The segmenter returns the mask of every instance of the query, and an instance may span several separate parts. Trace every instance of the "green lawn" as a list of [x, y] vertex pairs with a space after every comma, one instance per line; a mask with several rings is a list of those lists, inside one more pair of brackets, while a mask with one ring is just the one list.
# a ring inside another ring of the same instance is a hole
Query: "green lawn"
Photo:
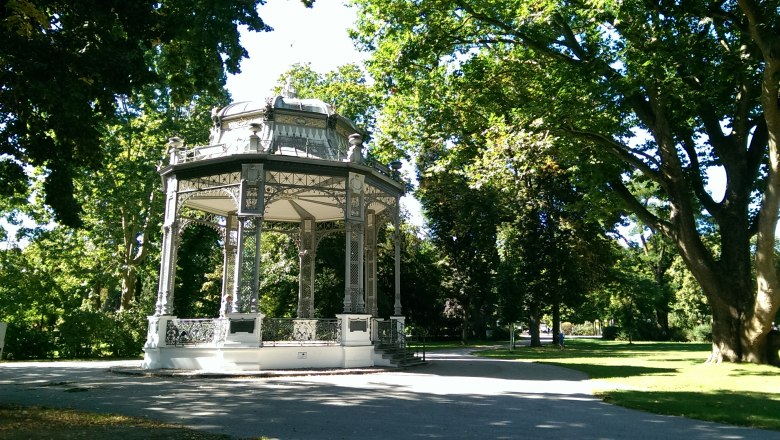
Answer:
[[590, 376], [595, 392], [606, 401], [619, 405], [651, 412], [767, 429], [780, 430], [780, 368], [747, 364], [704, 364], [710, 349], [710, 344], [641, 342], [629, 343], [584, 339], [567, 339], [565, 350], [548, 345], [541, 348], [518, 347], [510, 352], [507, 348], [477, 352], [480, 356], [518, 359], [562, 366], [585, 372]]

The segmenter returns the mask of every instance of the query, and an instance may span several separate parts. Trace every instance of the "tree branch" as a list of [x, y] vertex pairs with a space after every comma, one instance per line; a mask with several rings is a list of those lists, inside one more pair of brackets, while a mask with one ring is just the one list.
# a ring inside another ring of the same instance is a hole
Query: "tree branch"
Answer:
[[572, 136], [582, 139], [593, 142], [608, 148], [624, 162], [634, 167], [649, 177], [663, 186], [665, 186], [662, 175], [656, 170], [637, 156], [641, 157], [654, 166], [660, 168], [661, 165], [657, 159], [646, 153], [632, 149], [602, 134], [578, 129], [571, 126], [562, 129]]
[[657, 216], [648, 210], [646, 206], [640, 202], [620, 180], [614, 179], [608, 182], [609, 187], [626, 203], [628, 210], [636, 215], [643, 222], [649, 227], [655, 230], [659, 230], [665, 234], [670, 233], [671, 228], [668, 222], [662, 220]]

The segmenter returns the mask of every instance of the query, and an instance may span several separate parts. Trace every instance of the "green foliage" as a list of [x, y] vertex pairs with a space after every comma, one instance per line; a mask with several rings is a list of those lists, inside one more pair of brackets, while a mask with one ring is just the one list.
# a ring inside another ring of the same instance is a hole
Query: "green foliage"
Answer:
[[[495, 287], [494, 280], [498, 259], [496, 248], [496, 228], [499, 221], [499, 201], [494, 191], [469, 187], [467, 178], [459, 173], [455, 167], [446, 169], [437, 165], [433, 151], [426, 157], [418, 158], [418, 166], [425, 168], [432, 167], [431, 171], [420, 176], [420, 187], [417, 193], [423, 206], [433, 245], [437, 247], [441, 257], [439, 264], [442, 275], [442, 302], [438, 303], [444, 312], [459, 310], [457, 314], [449, 313], [449, 317], [461, 319], [462, 339], [484, 338], [486, 327], [494, 322]], [[443, 150], [435, 154], [446, 154]], [[447, 303], [454, 307], [446, 308]]]
[[57, 345], [59, 350], [58, 357], [69, 358], [86, 358], [97, 357], [102, 354], [103, 347], [98, 343], [111, 333], [110, 329], [113, 323], [111, 317], [99, 311], [79, 308], [66, 311], [61, 318], [57, 326]]
[[712, 342], [712, 326], [708, 324], [699, 324], [686, 331], [686, 336], [689, 341], [700, 342]]
[[[295, 317], [297, 312], [298, 294], [299, 288], [298, 283], [299, 265], [298, 250], [292, 238], [286, 234], [270, 233], [264, 233], [262, 238], [261, 283], [260, 289], [261, 293], [260, 304], [261, 311], [270, 317]], [[335, 313], [330, 315], [317, 315], [332, 317]], [[315, 290], [316, 294], [320, 296], [320, 291]]]
[[[359, 18], [354, 34], [360, 45], [374, 55], [367, 65], [389, 98], [383, 115], [379, 117], [380, 135], [398, 140], [399, 148], [422, 155], [422, 176], [437, 169], [462, 170], [464, 160], [436, 160], [444, 156], [475, 157], [475, 151], [493, 139], [490, 150], [527, 143], [528, 139], [550, 138], [561, 147], [555, 159], [565, 163], [592, 206], [608, 230], [616, 208], [635, 214], [642, 224], [671, 240], [708, 297], [714, 320], [717, 355], [728, 360], [761, 359], [760, 344], [742, 347], [740, 342], [753, 338], [735, 334], [737, 329], [764, 334], [780, 306], [780, 287], [773, 256], [779, 192], [764, 191], [766, 179], [778, 180], [778, 164], [774, 139], [780, 138], [780, 114], [776, 109], [780, 60], [771, 48], [778, 44], [776, 2], [697, 2], [655, 4], [634, 1], [589, 3], [517, 1], [508, 2], [439, 0], [355, 0]], [[706, 188], [709, 170], [718, 165], [725, 171], [728, 188], [724, 200], [715, 200]], [[659, 325], [667, 332], [669, 327], [663, 318], [672, 292], [666, 279], [652, 279], [660, 289], [654, 305]], [[504, 169], [523, 177], [523, 163], [503, 161]], [[653, 258], [656, 274], [663, 274], [669, 260]], [[758, 223], [762, 229], [756, 248], [749, 243]], [[479, 170], [489, 178], [501, 167]], [[757, 209], [763, 202], [764, 215], [757, 216]], [[757, 256], [755, 268], [750, 262], [753, 251]], [[754, 267], [762, 283], [754, 283]], [[706, 239], [715, 231], [716, 242]]]
[[19, 360], [52, 358], [55, 350], [55, 345], [49, 332], [24, 322], [11, 322], [7, 329], [3, 355], [5, 359]]
[[193, 2], [177, 0], [162, 2], [112, 1], [98, 2], [65, 1], [59, 2], [9, 2], [5, 5], [0, 28], [4, 37], [0, 43], [0, 54], [5, 66], [0, 81], [4, 92], [0, 98], [0, 154], [13, 158], [2, 162], [9, 172], [2, 175], [11, 181], [2, 188], [13, 191], [15, 199], [22, 197], [30, 178], [24, 171], [25, 166], [46, 168], [43, 187], [46, 205], [52, 208], [56, 221], [72, 226], [80, 225], [80, 206], [74, 195], [73, 179], [82, 174], [97, 171], [109, 155], [101, 138], [104, 124], [111, 121], [122, 96], [130, 96], [146, 87], [169, 93], [174, 104], [187, 103], [194, 95], [218, 93], [225, 84], [225, 72], [238, 73], [241, 59], [248, 55], [239, 42], [239, 25], [257, 31], [270, 30], [256, 13], [261, 0], [243, 0], [231, 2]]
[[195, 318], [215, 317], [219, 315], [221, 300], [221, 289], [208, 283], [207, 274], [217, 268], [221, 268], [222, 258], [222, 249], [219, 242], [219, 234], [214, 230], [202, 225], [194, 225], [184, 230], [178, 252], [175, 293], [174, 297], [173, 310], [182, 317]]
[[596, 329], [593, 322], [586, 322], [581, 324], [563, 323], [562, 328], [565, 334], [569, 335], [586, 336], [596, 336]]
[[374, 131], [376, 113], [379, 106], [379, 99], [374, 89], [367, 81], [364, 73], [358, 65], [350, 64], [339, 66], [336, 70], [322, 74], [315, 72], [309, 64], [293, 64], [278, 80], [274, 92], [279, 94], [287, 83], [293, 86], [299, 98], [316, 98], [330, 104], [337, 113], [354, 122], [356, 126], [369, 134]]
[[617, 339], [620, 331], [620, 328], [616, 326], [605, 326], [602, 330], [602, 339], [609, 341], [612, 341]]

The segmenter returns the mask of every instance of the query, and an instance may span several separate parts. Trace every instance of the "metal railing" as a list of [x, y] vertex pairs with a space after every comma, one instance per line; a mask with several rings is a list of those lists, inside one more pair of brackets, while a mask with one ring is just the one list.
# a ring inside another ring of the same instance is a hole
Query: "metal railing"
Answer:
[[166, 344], [176, 346], [203, 344], [217, 344], [225, 341], [227, 330], [227, 324], [224, 320], [206, 319], [175, 319], [167, 322], [165, 338]]
[[173, 163], [184, 163], [197, 161], [224, 156], [226, 153], [226, 144], [217, 144], [213, 145], [186, 147], [174, 151], [173, 159]]
[[406, 344], [406, 340], [403, 323], [395, 320], [376, 320], [374, 321], [376, 328], [376, 341], [383, 345], [390, 345], [405, 348]]
[[[340, 162], [346, 160], [348, 152], [335, 148], [330, 148], [324, 143], [317, 143], [301, 138], [293, 138], [300, 141], [297, 145], [288, 140], [278, 141], [272, 150], [273, 154], [286, 156], [307, 157], [314, 155], [323, 159]], [[178, 164], [199, 161], [228, 155], [226, 143], [200, 146], [186, 146], [172, 151], [171, 164]], [[371, 157], [365, 157], [362, 163], [378, 172], [397, 181], [401, 181], [400, 174], [386, 165]], [[260, 140], [261, 151], [267, 151], [271, 144], [271, 140]], [[252, 152], [248, 149], [240, 152]]]
[[341, 332], [340, 319], [305, 319], [283, 318], [267, 318], [262, 321], [261, 339], [264, 346], [290, 345], [335, 345], [341, 342]]

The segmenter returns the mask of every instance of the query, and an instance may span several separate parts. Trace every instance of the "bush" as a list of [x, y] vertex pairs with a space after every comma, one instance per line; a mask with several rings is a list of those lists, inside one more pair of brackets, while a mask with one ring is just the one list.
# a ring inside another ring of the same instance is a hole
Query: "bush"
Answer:
[[690, 340], [685, 329], [678, 327], [670, 327], [669, 332], [669, 340], [673, 342], [690, 342]]
[[712, 342], [712, 329], [710, 324], [700, 324], [690, 329], [686, 329], [686, 336], [689, 341], [698, 342]]
[[602, 339], [607, 340], [615, 340], [618, 336], [619, 330], [620, 332], [620, 327], [614, 326], [607, 326], [602, 329]]
[[140, 356], [142, 352], [142, 348], [145, 342], [148, 325], [147, 314], [134, 309], [134, 310], [118, 312], [112, 316], [113, 320], [111, 327], [111, 331], [106, 335], [106, 340], [111, 356], [127, 358], [132, 358]]
[[595, 331], [594, 324], [586, 321], [585, 323], [581, 324], [574, 324], [572, 325], [568, 334], [572, 335], [585, 336], [596, 336]]
[[619, 328], [616, 335], [614, 339], [618, 341], [626, 341], [630, 342], [637, 339], [633, 335], [632, 331], [628, 329], [624, 328]]
[[634, 340], [651, 341], [658, 341], [667, 340], [668, 337], [660, 326], [654, 320], [642, 320], [638, 321], [634, 332]]
[[57, 347], [61, 358], [86, 358], [97, 357], [103, 354], [104, 341], [109, 334], [112, 322], [111, 317], [102, 312], [84, 309], [76, 309], [68, 312], [63, 316], [62, 321], [58, 326], [58, 332]]
[[26, 325], [22, 323], [9, 323], [6, 334], [4, 352], [3, 354], [6, 359], [13, 360], [41, 359], [53, 357], [53, 345], [51, 341], [50, 333], [36, 327]]

